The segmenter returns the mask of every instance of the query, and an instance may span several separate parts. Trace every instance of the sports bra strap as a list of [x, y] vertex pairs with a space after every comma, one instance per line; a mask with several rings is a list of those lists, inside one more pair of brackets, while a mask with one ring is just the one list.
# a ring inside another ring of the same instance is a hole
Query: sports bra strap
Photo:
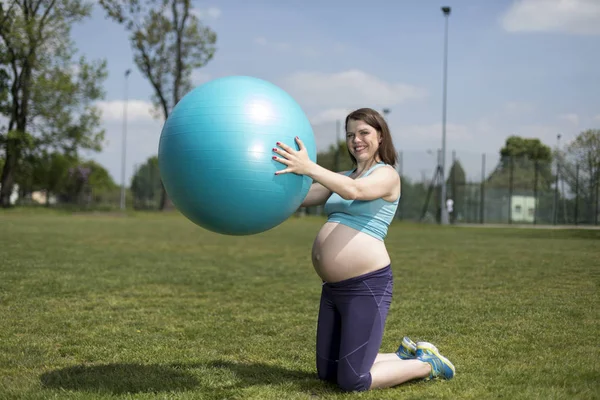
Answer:
[[[362, 176], [362, 177], [366, 177], [367, 176], [374, 170], [378, 168], [386, 165], [386, 164], [382, 162], [379, 162], [375, 164], [365, 172]], [[348, 171], [347, 170], [346, 176], [350, 176], [356, 169], [356, 168]]]

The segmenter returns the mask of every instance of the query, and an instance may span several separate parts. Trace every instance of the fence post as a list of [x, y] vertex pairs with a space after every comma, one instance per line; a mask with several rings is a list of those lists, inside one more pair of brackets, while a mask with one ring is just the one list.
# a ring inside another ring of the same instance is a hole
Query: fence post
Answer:
[[598, 197], [600, 185], [600, 168], [596, 168], [596, 211], [594, 214], [594, 224], [597, 225], [598, 225]]
[[538, 170], [539, 166], [538, 164], [539, 162], [536, 158], [534, 165], [534, 220], [533, 222], [535, 226], [537, 223], [537, 219], [538, 199], [538, 195], [537, 191], [538, 187]]
[[456, 152], [454, 149], [452, 152], [452, 165], [449, 172], [453, 175], [449, 178], [451, 178], [452, 192], [452, 197], [451, 197], [453, 201], [454, 202], [452, 215], [448, 216], [450, 217], [450, 223], [454, 223], [455, 216], [458, 210], [456, 208], [457, 201], [456, 180]]
[[482, 153], [482, 170], [480, 190], [480, 223], [484, 225], [484, 217], [485, 197], [485, 170], [486, 158], [485, 153]]
[[514, 156], [512, 155], [508, 157], [510, 157], [510, 161], [509, 182], [509, 211], [508, 216], [509, 220], [509, 224], [512, 224], [512, 202], [513, 190], [514, 168]]
[[575, 192], [575, 208], [574, 213], [575, 213], [574, 217], [575, 221], [575, 225], [578, 225], [578, 215], [579, 195], [579, 165], [577, 162], [576, 167], [576, 171]]
[[558, 191], [559, 171], [559, 167], [558, 158], [557, 160], [556, 167], [555, 188], [554, 198], [553, 215], [553, 224], [555, 225], [557, 224], [558, 208]]
[[[398, 155], [398, 172], [401, 179], [402, 179], [403, 169], [403, 152], [399, 150]], [[398, 207], [397, 219], [402, 220], [403, 216], [402, 214], [403, 206], [404, 201], [400, 201]]]
[[341, 171], [340, 170], [340, 138], [341, 122], [338, 118], [338, 120], [336, 120], [336, 144], [334, 158], [334, 170], [337, 172]]

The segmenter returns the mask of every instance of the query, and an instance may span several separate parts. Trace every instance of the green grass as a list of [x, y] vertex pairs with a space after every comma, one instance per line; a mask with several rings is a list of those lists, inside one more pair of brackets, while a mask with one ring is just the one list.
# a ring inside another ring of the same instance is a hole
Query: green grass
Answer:
[[316, 379], [314, 353], [320, 282], [309, 261], [312, 241], [323, 220], [319, 218], [291, 219], [272, 231], [249, 237], [226, 237], [203, 231], [176, 214], [72, 215], [62, 212], [9, 210], [0, 213], [0, 399], [338, 399], [591, 399], [600, 397], [600, 312], [600, 231], [460, 228], [394, 223], [386, 240], [394, 263], [395, 289], [382, 351], [393, 352], [403, 335], [431, 341], [456, 364], [455, 380], [413, 383], [366, 393], [344, 394]]

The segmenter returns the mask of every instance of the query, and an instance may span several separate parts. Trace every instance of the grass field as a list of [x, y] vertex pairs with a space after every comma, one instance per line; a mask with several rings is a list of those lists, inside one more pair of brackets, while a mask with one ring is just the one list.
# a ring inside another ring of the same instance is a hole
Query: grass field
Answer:
[[452, 381], [416, 382], [394, 388], [357, 394], [344, 394], [316, 379], [314, 356], [316, 317], [321, 284], [309, 263], [312, 241], [323, 220], [315, 218], [292, 219], [270, 232], [248, 237], [226, 237], [203, 231], [178, 215], [132, 214], [126, 217], [23, 210], [0, 211], [0, 399], [8, 399], [408, 399], [600, 399], [600, 230], [479, 229], [394, 223], [386, 240], [393, 260], [395, 290], [382, 351], [393, 352], [404, 335], [433, 342], [456, 365], [457, 375]]

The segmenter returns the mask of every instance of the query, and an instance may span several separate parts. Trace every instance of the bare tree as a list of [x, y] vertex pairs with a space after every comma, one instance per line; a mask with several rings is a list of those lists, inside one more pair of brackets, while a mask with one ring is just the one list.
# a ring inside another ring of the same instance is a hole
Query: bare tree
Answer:
[[[213, 57], [215, 52], [216, 33], [203, 25], [192, 8], [190, 0], [100, 0], [100, 3], [111, 18], [125, 27], [130, 33], [130, 40], [134, 53], [135, 64], [151, 85], [154, 91], [152, 99], [156, 116], [166, 120], [173, 108], [187, 92], [192, 89], [192, 70], [205, 66]], [[169, 202], [163, 184], [159, 209], [163, 210]]]

